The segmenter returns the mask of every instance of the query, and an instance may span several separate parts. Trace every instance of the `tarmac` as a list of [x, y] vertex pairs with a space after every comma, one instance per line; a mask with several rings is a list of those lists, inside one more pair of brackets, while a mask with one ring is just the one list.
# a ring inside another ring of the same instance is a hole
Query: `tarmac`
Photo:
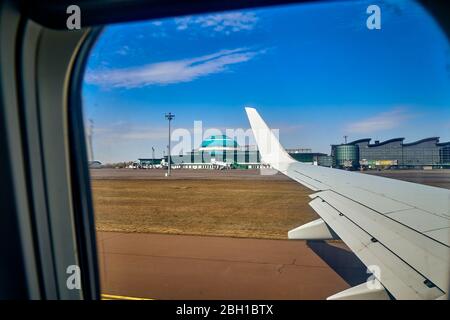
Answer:
[[365, 272], [365, 268], [342, 242], [314, 242], [283, 240], [270, 240], [239, 238], [180, 235], [98, 232], [97, 236], [101, 279], [102, 293], [108, 295], [135, 298], [164, 299], [314, 299], [324, 299], [331, 295], [364, 281], [368, 276]]

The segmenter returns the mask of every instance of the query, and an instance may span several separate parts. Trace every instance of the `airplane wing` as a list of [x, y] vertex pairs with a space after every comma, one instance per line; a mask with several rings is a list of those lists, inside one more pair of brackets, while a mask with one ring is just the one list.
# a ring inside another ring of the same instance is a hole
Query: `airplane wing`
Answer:
[[245, 108], [258, 146], [262, 161], [296, 181], [315, 191], [311, 196], [310, 206], [320, 215], [319, 219], [289, 231], [288, 235], [289, 239], [336, 239], [336, 236], [344, 241], [373, 274], [375, 279], [332, 296], [328, 299], [381, 299], [393, 297], [397, 299], [447, 299], [449, 286], [450, 256], [450, 190], [359, 173], [301, 163], [292, 159], [258, 113], [254, 108]]

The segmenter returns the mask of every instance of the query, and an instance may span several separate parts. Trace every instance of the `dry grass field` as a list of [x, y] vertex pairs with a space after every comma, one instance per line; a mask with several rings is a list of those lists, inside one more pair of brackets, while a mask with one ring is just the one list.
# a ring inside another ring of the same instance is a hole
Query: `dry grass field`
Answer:
[[[173, 176], [165, 179], [163, 170], [98, 169], [91, 171], [97, 229], [103, 231], [143, 232], [179, 234], [226, 236], [277, 239], [286, 239], [288, 230], [318, 218], [317, 214], [308, 206], [310, 190], [280, 174], [272, 176], [260, 176], [257, 171], [247, 170], [214, 171], [210, 170], [183, 170], [173, 171]], [[434, 170], [429, 172], [425, 171], [399, 171], [369, 172], [373, 174], [446, 188], [450, 188], [450, 170]]]
[[308, 205], [310, 191], [297, 183], [283, 178], [257, 178], [249, 179], [247, 175], [242, 179], [236, 178], [224, 179], [216, 178], [208, 179], [200, 174], [198, 178], [193, 177], [165, 178], [152, 177], [147, 179], [125, 179], [121, 177], [117, 179], [93, 179], [92, 183], [97, 229], [103, 231], [145, 232], [180, 234], [283, 239], [287, 239], [287, 231], [304, 223], [316, 219], [317, 215]]

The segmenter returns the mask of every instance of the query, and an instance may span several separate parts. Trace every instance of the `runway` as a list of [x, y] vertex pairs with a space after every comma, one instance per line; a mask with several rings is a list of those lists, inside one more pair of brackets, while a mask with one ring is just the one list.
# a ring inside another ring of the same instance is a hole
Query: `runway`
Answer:
[[102, 293], [111, 295], [157, 299], [322, 299], [363, 281], [367, 276], [365, 269], [351, 252], [342, 243], [334, 243], [279, 240], [271, 240], [179, 235], [102, 232], [98, 232], [97, 236], [102, 289]]

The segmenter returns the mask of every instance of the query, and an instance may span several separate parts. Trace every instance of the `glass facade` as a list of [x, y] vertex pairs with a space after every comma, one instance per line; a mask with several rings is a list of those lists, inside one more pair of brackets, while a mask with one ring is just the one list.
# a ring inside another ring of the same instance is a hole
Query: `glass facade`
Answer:
[[322, 155], [317, 157], [317, 161], [318, 165], [327, 167], [331, 167], [333, 164], [333, 158], [331, 156], [327, 155]]
[[398, 161], [401, 165], [403, 157], [403, 146], [402, 148], [404, 138], [395, 138], [397, 139], [392, 139], [381, 142], [375, 141], [375, 144], [369, 144], [370, 139], [357, 143], [360, 151], [360, 159], [370, 161]]
[[439, 151], [440, 163], [450, 165], [450, 143], [448, 144], [443, 144]]
[[419, 168], [425, 166], [438, 166], [450, 164], [450, 143], [439, 143], [439, 137], [432, 137], [409, 143], [404, 143], [404, 138], [398, 138], [387, 140], [382, 142], [376, 141], [372, 144], [370, 143], [371, 139], [362, 139], [354, 141], [345, 145], [332, 145], [332, 154], [334, 157], [334, 165], [337, 167], [342, 167], [345, 160], [350, 160], [351, 155], [349, 155], [348, 146], [354, 146], [358, 149], [360, 165], [371, 167], [393, 167], [391, 166], [410, 168]]
[[334, 162], [336, 167], [349, 168], [358, 166], [359, 162], [359, 149], [358, 145], [352, 144], [345, 144], [333, 146], [335, 149], [333, 153], [334, 155]]
[[323, 156], [327, 156], [327, 155], [322, 153], [304, 152], [305, 153], [296, 152], [294, 153], [288, 152], [291, 157], [296, 160], [300, 162], [312, 163], [318, 161], [318, 158]]

